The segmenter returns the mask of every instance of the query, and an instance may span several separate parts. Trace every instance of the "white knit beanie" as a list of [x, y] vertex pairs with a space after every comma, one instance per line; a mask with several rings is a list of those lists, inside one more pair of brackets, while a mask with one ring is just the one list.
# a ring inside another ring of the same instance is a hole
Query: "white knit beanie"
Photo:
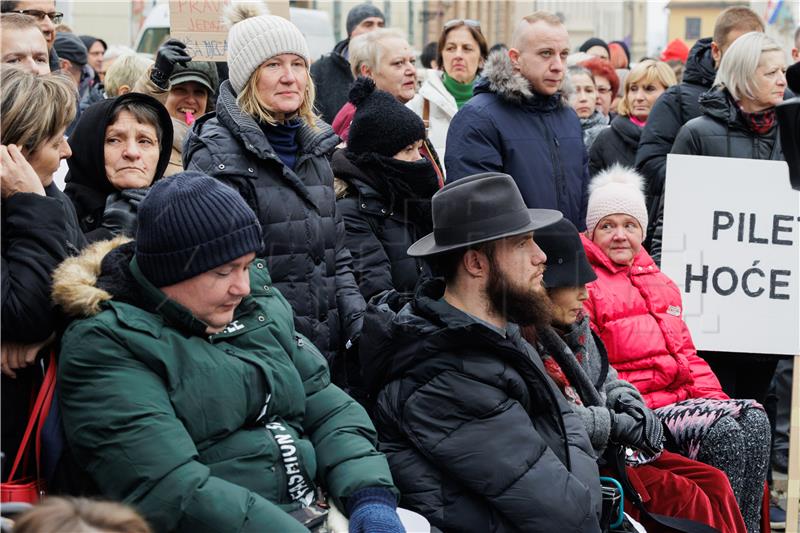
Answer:
[[623, 214], [632, 216], [637, 220], [642, 229], [643, 237], [647, 234], [648, 218], [643, 190], [644, 178], [633, 169], [617, 164], [611, 167], [597, 174], [589, 184], [589, 196], [586, 219], [587, 232], [591, 238], [597, 225], [602, 218], [614, 214]]
[[242, 91], [251, 75], [263, 63], [270, 58], [280, 54], [289, 53], [299, 55], [310, 65], [310, 54], [306, 40], [300, 30], [288, 20], [280, 16], [270, 15], [261, 2], [245, 2], [233, 3], [225, 12], [224, 19], [229, 28], [227, 53], [230, 83], [237, 94]]

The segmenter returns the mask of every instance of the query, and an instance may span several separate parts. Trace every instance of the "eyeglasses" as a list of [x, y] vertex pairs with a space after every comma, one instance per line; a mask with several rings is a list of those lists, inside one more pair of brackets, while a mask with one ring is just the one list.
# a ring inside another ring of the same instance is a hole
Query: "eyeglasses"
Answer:
[[446, 22], [443, 27], [443, 30], [447, 30], [451, 28], [462, 24], [471, 27], [476, 28], [479, 32], [481, 29], [479, 20], [469, 19], [453, 19]]
[[46, 12], [39, 10], [30, 9], [28, 10], [16, 10], [12, 12], [28, 15], [33, 17], [40, 21], [44, 20], [45, 17], [49, 17], [51, 21], [55, 24], [57, 24], [61, 22], [63, 18], [63, 13], [57, 12]]
[[601, 94], [607, 94], [611, 92], [611, 87], [599, 86], [598, 84], [597, 88], [597, 92]]

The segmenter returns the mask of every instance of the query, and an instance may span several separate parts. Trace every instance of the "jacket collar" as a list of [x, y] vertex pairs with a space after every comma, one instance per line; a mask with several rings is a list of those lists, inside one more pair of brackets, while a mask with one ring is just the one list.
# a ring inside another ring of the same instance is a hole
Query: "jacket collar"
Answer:
[[642, 130], [627, 117], [618, 115], [611, 122], [611, 128], [620, 135], [626, 144], [638, 147], [639, 141], [641, 136]]
[[687, 59], [685, 70], [682, 80], [685, 82], [704, 87], [708, 89], [712, 87], [716, 76], [716, 70], [711, 52], [711, 46], [712, 38], [709, 37], [698, 40], [692, 48]]
[[457, 113], [458, 109], [455, 98], [447, 90], [442, 81], [442, 72], [430, 70], [426, 76], [425, 80], [419, 91], [419, 95], [423, 98], [428, 100], [444, 111], [444, 113], [451, 118]]
[[541, 95], [533, 91], [529, 81], [522, 76], [519, 72], [515, 71], [508, 55], [501, 52], [494, 52], [489, 57], [484, 67], [481, 78], [476, 82], [474, 94], [486, 92], [496, 94], [502, 99], [514, 105], [523, 105], [532, 108], [537, 111], [544, 112], [554, 111], [560, 109], [565, 105], [560, 91], [550, 96]]

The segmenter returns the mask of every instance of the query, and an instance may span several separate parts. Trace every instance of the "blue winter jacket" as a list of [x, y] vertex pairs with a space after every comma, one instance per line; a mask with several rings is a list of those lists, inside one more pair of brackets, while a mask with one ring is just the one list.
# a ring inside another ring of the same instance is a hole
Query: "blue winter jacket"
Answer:
[[494, 171], [507, 173], [514, 178], [528, 207], [558, 209], [582, 231], [585, 227], [588, 180], [588, 155], [583, 143], [581, 126], [576, 114], [562, 99], [559, 93], [547, 98], [533, 93], [527, 80], [514, 70], [507, 55], [493, 54], [488, 60], [481, 79], [475, 84], [475, 94], [453, 118], [447, 134], [445, 164], [448, 181], [453, 181], [476, 173]]

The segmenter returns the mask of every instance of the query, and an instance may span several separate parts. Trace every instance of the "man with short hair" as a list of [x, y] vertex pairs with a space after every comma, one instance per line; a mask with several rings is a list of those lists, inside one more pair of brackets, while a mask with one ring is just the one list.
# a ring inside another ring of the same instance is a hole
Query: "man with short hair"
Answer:
[[54, 72], [59, 69], [58, 60], [58, 56], [53, 47], [56, 35], [55, 25], [61, 22], [63, 14], [57, 11], [55, 0], [0, 0], [0, 12], [5, 13], [10, 12], [14, 12], [31, 15], [35, 18], [38, 26], [45, 38], [50, 56], [50, 70]]
[[520, 325], [544, 327], [550, 319], [549, 303], [542, 282], [546, 257], [535, 241], [536, 231], [562, 218], [558, 211], [527, 208], [511, 175], [485, 172], [450, 183], [432, 197], [433, 232], [410, 246], [408, 255], [426, 257], [443, 278], [424, 282], [411, 302], [402, 307], [399, 294], [390, 293], [369, 307], [360, 345], [374, 350], [361, 361], [365, 382], [370, 384], [380, 448], [386, 454], [404, 505], [424, 515], [434, 526], [445, 531], [544, 531], [597, 532], [601, 496], [597, 466], [588, 436], [582, 422], [549, 379], [537, 351], [521, 337]]
[[701, 115], [699, 96], [713, 86], [717, 70], [723, 54], [739, 36], [752, 31], [764, 32], [763, 20], [752, 10], [746, 7], [732, 7], [723, 11], [716, 20], [712, 37], [698, 40], [690, 51], [681, 83], [669, 88], [659, 97], [651, 112], [640, 138], [635, 167], [646, 177], [650, 226], [645, 233], [655, 241], [658, 249], [654, 250], [649, 242], [645, 244], [655, 260], [660, 261], [660, 232], [658, 212], [666, 173], [666, 159], [681, 127], [688, 121]]
[[798, 26], [794, 34], [794, 46], [791, 52], [792, 60], [796, 63], [800, 62], [800, 26]]
[[566, 68], [566, 59], [570, 52], [568, 32], [558, 17], [547, 12], [537, 12], [524, 18], [514, 32], [511, 48], [505, 53], [494, 54], [490, 57], [474, 90], [475, 96], [467, 102], [453, 118], [447, 136], [445, 163], [447, 179], [452, 181], [477, 172], [491, 171], [507, 173], [513, 176], [528, 207], [558, 209], [581, 230], [585, 226], [586, 194], [589, 177], [587, 152], [583, 144], [581, 125], [573, 110], [563, 100], [561, 90]]
[[16, 65], [36, 75], [44, 75], [50, 72], [47, 43], [33, 16], [16, 13], [3, 13], [0, 17], [0, 52], [2, 63]]
[[59, 32], [56, 36], [54, 46], [59, 58], [59, 66], [60, 70], [67, 74], [73, 81], [77, 90], [80, 88], [83, 77], [84, 67], [88, 61], [88, 55], [86, 47], [80, 39], [75, 35], [71, 33], [65, 33]]
[[315, 103], [315, 108], [325, 122], [332, 123], [337, 113], [347, 101], [349, 89], [353, 80], [349, 60], [349, 46], [351, 39], [359, 35], [384, 27], [385, 19], [383, 12], [377, 7], [368, 3], [363, 3], [352, 8], [348, 13], [346, 26], [348, 34], [347, 38], [337, 43], [332, 52], [322, 57], [313, 63], [311, 67], [311, 75], [317, 89]]

